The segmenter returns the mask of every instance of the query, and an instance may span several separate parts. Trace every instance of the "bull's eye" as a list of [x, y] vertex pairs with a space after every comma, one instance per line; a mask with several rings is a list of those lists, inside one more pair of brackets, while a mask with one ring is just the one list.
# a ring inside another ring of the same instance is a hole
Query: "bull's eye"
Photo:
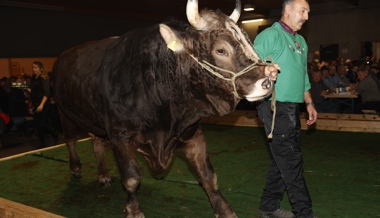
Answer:
[[226, 51], [223, 49], [218, 49], [216, 50], [219, 55], [227, 55]]

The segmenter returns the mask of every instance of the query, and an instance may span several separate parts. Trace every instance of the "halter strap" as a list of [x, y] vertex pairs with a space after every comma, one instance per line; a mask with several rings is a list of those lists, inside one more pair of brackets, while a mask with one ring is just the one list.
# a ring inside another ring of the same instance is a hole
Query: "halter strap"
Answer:
[[[195, 57], [191, 54], [189, 54], [196, 62], [209, 72], [217, 77], [227, 81], [231, 81], [232, 85], [234, 89], [232, 93], [234, 94], [236, 98], [241, 99], [243, 98], [237, 93], [237, 91], [235, 81], [237, 77], [242, 75], [255, 68], [258, 67], [257, 63], [254, 63], [245, 68], [237, 73], [235, 73], [232, 71], [220, 68], [204, 60], [200, 61]], [[216, 72], [211, 68], [213, 68], [220, 71], [226, 72], [232, 75], [232, 77], [231, 78], [227, 78], [218, 72]]]

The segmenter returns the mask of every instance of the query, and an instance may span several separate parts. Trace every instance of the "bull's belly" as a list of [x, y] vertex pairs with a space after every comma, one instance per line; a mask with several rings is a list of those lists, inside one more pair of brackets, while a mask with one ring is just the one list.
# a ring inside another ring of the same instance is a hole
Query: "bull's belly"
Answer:
[[[99, 119], [99, 117], [95, 117], [90, 115], [90, 113], [80, 113], [80, 111], [75, 111], [68, 109], [64, 109], [62, 110], [69, 122], [70, 122], [78, 127], [83, 130], [94, 134], [98, 136], [107, 136], [105, 127], [104, 122], [102, 123]], [[84, 104], [83, 107], [87, 107]]]

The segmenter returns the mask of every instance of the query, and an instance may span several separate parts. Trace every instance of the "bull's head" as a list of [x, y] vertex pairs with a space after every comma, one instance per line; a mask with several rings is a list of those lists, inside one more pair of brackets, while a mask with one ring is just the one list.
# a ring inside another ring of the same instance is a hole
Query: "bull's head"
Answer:
[[236, 24], [240, 17], [241, 5], [240, 0], [236, 0], [235, 8], [230, 17], [218, 11], [214, 11], [204, 10], [198, 13], [198, 0], [188, 0], [187, 7], [187, 17], [189, 22], [195, 29], [199, 31], [199, 37], [198, 41], [205, 41], [202, 48], [210, 51], [207, 54], [201, 53], [199, 47], [192, 45], [187, 40], [182, 38], [166, 25], [160, 24], [160, 32], [168, 47], [176, 53], [187, 53], [206, 70], [220, 78], [232, 82], [234, 96], [239, 99], [243, 97], [250, 101], [255, 101], [261, 99], [270, 95], [273, 89], [273, 82], [264, 74], [263, 69], [259, 70], [259, 65], [265, 65], [254, 50], [250, 41], [246, 33], [239, 27]]

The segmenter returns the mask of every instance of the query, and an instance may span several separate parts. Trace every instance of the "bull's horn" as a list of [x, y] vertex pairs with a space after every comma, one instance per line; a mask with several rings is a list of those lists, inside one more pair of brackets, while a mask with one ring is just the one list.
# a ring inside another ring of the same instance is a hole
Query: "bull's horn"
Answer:
[[240, 0], [236, 0], [235, 8], [231, 15], [229, 16], [231, 20], [232, 20], [236, 23], [237, 23], [240, 17], [241, 13], [241, 4]]
[[192, 26], [198, 30], [202, 30], [206, 25], [206, 23], [203, 19], [199, 14], [198, 9], [198, 1], [196, 0], [188, 0], [186, 10], [187, 18], [189, 22]]

